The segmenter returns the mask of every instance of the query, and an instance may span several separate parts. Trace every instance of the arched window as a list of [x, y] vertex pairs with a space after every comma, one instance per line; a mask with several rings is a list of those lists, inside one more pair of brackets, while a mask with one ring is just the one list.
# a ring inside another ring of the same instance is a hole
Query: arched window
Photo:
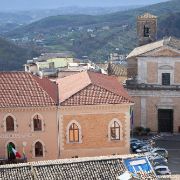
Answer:
[[78, 126], [74, 123], [72, 123], [69, 128], [69, 142], [79, 142], [79, 130]]
[[42, 143], [40, 143], [39, 141], [35, 143], [35, 157], [43, 157], [43, 147]]
[[33, 125], [34, 131], [42, 131], [42, 121], [39, 116], [40, 115], [35, 115], [33, 118]]
[[6, 131], [14, 131], [14, 119], [10, 116], [9, 115], [6, 119]]
[[15, 150], [15, 146], [14, 143], [10, 142], [9, 144], [8, 142], [7, 148], [8, 160], [12, 160], [16, 159], [16, 157], [12, 150], [13, 147]]
[[118, 122], [117, 121], [113, 121], [113, 122], [110, 127], [110, 134], [111, 140], [120, 140], [120, 126]]

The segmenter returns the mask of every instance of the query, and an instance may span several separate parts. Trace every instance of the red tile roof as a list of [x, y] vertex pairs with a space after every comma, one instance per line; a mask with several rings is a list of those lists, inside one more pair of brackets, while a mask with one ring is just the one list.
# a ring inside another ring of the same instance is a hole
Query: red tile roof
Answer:
[[56, 84], [49, 81], [48, 79], [44, 78], [40, 79], [40, 78], [31, 74], [24, 72], [0, 72], [0, 106], [1, 108], [8, 107], [32, 107], [41, 106], [39, 107], [48, 106], [52, 106], [56, 105], [58, 101], [57, 90], [57, 86]]
[[80, 105], [111, 104], [115, 104], [132, 103], [131, 99], [124, 88], [123, 87], [118, 81], [115, 77], [101, 74], [92, 72], [82, 72], [80, 73], [68, 76], [64, 78], [57, 80], [58, 85], [59, 89], [59, 100], [61, 104], [62, 105], [67, 106], [76, 105]]

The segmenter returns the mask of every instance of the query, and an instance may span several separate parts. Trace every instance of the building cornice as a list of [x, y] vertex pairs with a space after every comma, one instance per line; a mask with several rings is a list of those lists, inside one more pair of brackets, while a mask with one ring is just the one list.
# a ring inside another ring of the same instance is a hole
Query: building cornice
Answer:
[[33, 111], [42, 111], [51, 110], [55, 110], [59, 107], [56, 106], [40, 107], [36, 106], [38, 107], [10, 107], [0, 108], [0, 112], [18, 112]]
[[98, 114], [115, 113], [120, 112], [124, 113], [124, 109], [121, 107], [127, 107], [127, 108], [131, 105], [135, 105], [132, 103], [128, 103], [130, 104], [116, 104], [100, 105], [92, 105], [76, 106], [61, 106], [60, 109], [62, 115], [71, 114]]
[[142, 97], [144, 96], [155, 97], [159, 96], [157, 97], [180, 97], [180, 95], [179, 91], [173, 90], [134, 90], [126, 89], [128, 90], [128, 94], [133, 97], [136, 96]]

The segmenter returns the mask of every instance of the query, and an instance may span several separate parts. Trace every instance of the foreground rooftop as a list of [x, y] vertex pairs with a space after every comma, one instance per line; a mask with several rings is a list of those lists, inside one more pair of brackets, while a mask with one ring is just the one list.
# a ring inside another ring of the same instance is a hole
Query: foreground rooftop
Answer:
[[[123, 163], [123, 158], [136, 157], [138, 155], [126, 155], [122, 156], [118, 155], [116, 156], [108, 156], [94, 157], [90, 157], [71, 159], [64, 159], [44, 161], [25, 163], [4, 165], [0, 166], [0, 179], [6, 180], [13, 179], [25, 179], [29, 180], [34, 179], [42, 180], [63, 179], [72, 179], [70, 180], [85, 179], [93, 180], [95, 179], [104, 180], [115, 179], [126, 171], [126, 169]], [[153, 173], [151, 177], [154, 177]]]

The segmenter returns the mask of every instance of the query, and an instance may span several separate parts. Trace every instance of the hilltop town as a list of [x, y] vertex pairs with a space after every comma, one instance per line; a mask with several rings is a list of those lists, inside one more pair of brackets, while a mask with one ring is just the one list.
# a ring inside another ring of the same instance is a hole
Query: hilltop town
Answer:
[[[127, 24], [123, 24], [121, 33], [129, 30], [133, 32], [132, 44], [126, 48], [118, 46], [108, 54], [107, 58], [103, 61], [93, 59], [90, 54], [86, 55], [81, 52], [77, 55], [77, 49], [73, 51], [62, 50], [54, 51], [44, 48], [44, 35], [39, 37], [32, 49], [28, 46], [22, 47], [22, 41], [29, 41], [32, 31], [27, 38], [10, 38], [17, 43], [10, 46], [11, 42], [7, 42], [12, 51], [19, 53], [21, 48], [28, 54], [26, 61], [19, 62], [23, 68], [7, 70], [9, 66], [8, 62], [3, 62], [6, 68], [0, 72], [0, 179], [4, 180], [35, 179], [41, 180], [64, 179], [74, 180], [81, 179], [118, 179], [122, 180], [135, 179], [180, 179], [180, 133], [180, 69], [180, 39], [172, 34], [165, 36], [159, 36], [158, 32], [159, 28], [159, 16], [148, 11], [142, 13], [133, 9], [130, 13], [134, 13], [136, 28]], [[97, 38], [96, 30], [88, 27], [87, 31], [93, 39]], [[104, 24], [101, 33], [111, 30], [110, 25]], [[18, 29], [9, 33], [10, 37], [17, 35]], [[84, 27], [79, 26], [78, 31], [83, 31]], [[70, 28], [72, 33], [77, 30]], [[27, 27], [21, 31], [27, 31]], [[101, 57], [107, 57], [104, 53]], [[68, 40], [63, 37], [59, 39]], [[71, 41], [77, 43], [75, 39]], [[164, 2], [168, 4], [173, 2]], [[94, 44], [95, 48], [99, 47]]]

